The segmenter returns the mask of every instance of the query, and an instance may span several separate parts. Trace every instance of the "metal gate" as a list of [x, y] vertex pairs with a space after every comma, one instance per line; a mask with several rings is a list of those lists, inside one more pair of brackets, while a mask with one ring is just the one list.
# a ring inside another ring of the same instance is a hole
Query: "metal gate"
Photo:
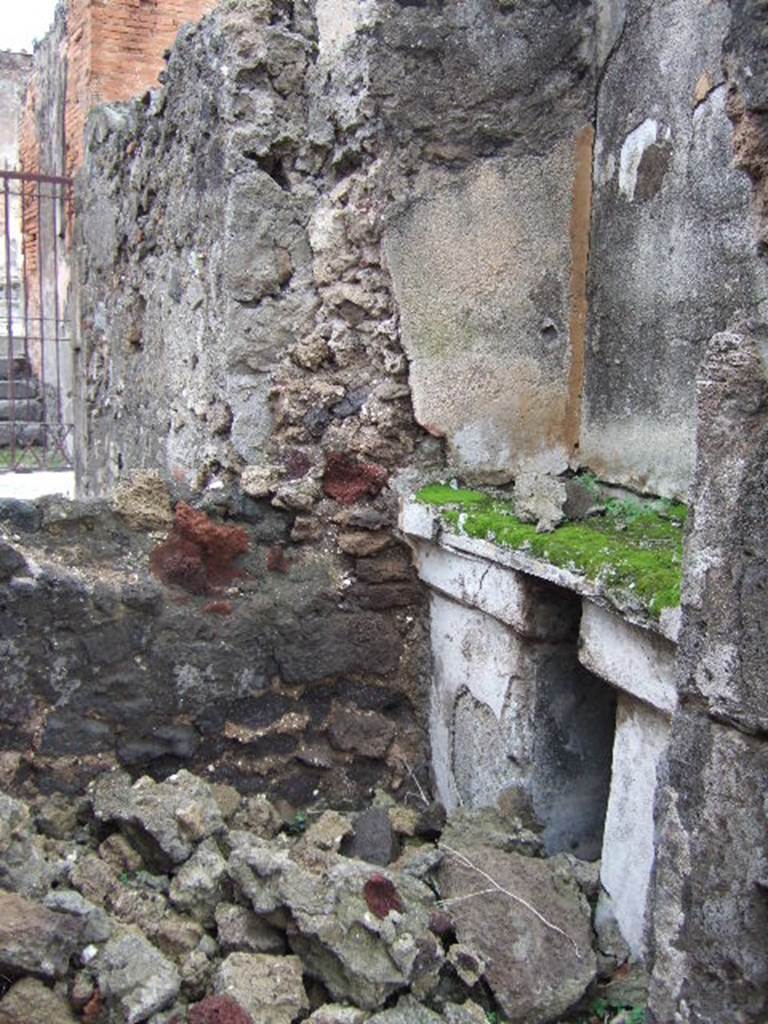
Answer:
[[0, 243], [0, 470], [69, 468], [73, 461], [73, 381], [71, 340], [66, 307], [69, 279], [66, 244], [67, 225], [71, 195], [71, 180], [67, 178], [0, 170], [0, 217], [3, 227]]

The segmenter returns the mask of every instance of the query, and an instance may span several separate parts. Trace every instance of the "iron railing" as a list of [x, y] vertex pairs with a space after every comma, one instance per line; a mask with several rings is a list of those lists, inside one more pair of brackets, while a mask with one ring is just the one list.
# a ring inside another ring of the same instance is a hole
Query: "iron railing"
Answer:
[[73, 461], [73, 366], [67, 306], [69, 271], [66, 256], [68, 212], [71, 200], [70, 178], [0, 170], [0, 217], [3, 227], [0, 248], [0, 470], [70, 468]]

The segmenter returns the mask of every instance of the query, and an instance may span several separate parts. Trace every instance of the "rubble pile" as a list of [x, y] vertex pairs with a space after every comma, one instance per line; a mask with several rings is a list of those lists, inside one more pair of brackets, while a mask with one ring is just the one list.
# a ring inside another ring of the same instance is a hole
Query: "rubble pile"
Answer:
[[597, 891], [597, 867], [564, 854], [545, 860], [535, 831], [495, 810], [463, 811], [447, 822], [439, 804], [407, 806], [378, 791], [372, 806], [355, 815], [329, 810], [290, 814], [259, 795], [241, 796], [232, 786], [209, 783], [183, 769], [160, 782], [112, 770], [96, 778], [82, 798], [38, 794], [28, 801], [0, 795], [0, 1024], [140, 1024], [293, 1024], [480, 1024], [501, 1019], [534, 1024], [560, 1018], [617, 965], [596, 951], [590, 908]]

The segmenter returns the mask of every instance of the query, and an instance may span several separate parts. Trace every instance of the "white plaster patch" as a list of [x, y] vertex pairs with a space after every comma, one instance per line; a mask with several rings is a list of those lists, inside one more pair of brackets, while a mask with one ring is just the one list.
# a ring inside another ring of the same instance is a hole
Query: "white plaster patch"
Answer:
[[460, 465], [481, 468], [487, 466], [510, 466], [511, 458], [510, 448], [504, 437], [494, 430], [494, 425], [485, 419], [479, 419], [458, 429], [452, 438], [450, 447]]
[[658, 133], [658, 123], [654, 120], [649, 118], [644, 121], [636, 128], [626, 136], [621, 150], [619, 172], [619, 190], [629, 201], [633, 201], [637, 180], [637, 176], [641, 160], [646, 149], [657, 141]]
[[316, 14], [318, 29], [320, 62], [325, 63], [333, 61], [352, 36], [365, 24], [372, 11], [374, 5], [368, 0], [316, 0]]
[[591, 671], [625, 692], [633, 695], [665, 713], [672, 714], [677, 704], [677, 697], [674, 674], [675, 648], [668, 640], [627, 622], [618, 616], [585, 599], [581, 618], [579, 660]]
[[634, 956], [642, 958], [645, 950], [644, 931], [647, 894], [654, 861], [654, 801], [657, 783], [657, 767], [668, 745], [669, 725], [665, 717], [627, 696], [621, 696], [617, 709], [611, 785], [605, 824], [601, 866], [601, 883], [610, 897], [611, 905], [620, 929]]

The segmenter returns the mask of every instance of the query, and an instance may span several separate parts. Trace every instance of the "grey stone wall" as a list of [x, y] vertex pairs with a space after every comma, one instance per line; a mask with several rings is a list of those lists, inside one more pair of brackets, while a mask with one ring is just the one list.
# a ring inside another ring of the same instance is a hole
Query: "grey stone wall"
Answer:
[[768, 852], [764, 798], [768, 781], [764, 672], [766, 579], [768, 548], [764, 512], [766, 496], [766, 445], [768, 441], [768, 339], [765, 326], [744, 324], [711, 340], [698, 382], [699, 419], [694, 517], [689, 539], [678, 674], [681, 708], [673, 719], [670, 749], [657, 802], [657, 861], [653, 924], [655, 959], [651, 1005], [656, 1022], [672, 1020], [685, 1011], [693, 1021], [762, 1022], [768, 1011], [768, 954], [765, 943], [768, 914], [765, 891]]
[[687, 0], [662, 5], [604, 0], [599, 7], [607, 29], [601, 43], [594, 178], [594, 209], [590, 270], [590, 320], [580, 458], [599, 475], [647, 492], [686, 497], [694, 456], [694, 382], [704, 345], [714, 332], [725, 329], [735, 313], [757, 310], [768, 296], [768, 278], [763, 264], [756, 257], [747, 178], [734, 167], [723, 58], [732, 19], [731, 5], [718, 1], [709, 7]]
[[686, 497], [693, 456], [693, 380], [704, 340], [766, 299], [766, 277], [749, 224], [750, 184], [732, 162], [727, 56], [738, 11], [721, 0], [705, 10], [691, 0], [627, 6], [615, 0], [565, 5], [549, 0], [512, 4], [492, 0], [404, 6], [391, 0], [301, 2], [289, 8], [255, 1], [224, 5], [198, 27], [184, 30], [172, 54], [162, 90], [130, 105], [103, 108], [92, 117], [80, 203], [80, 480], [85, 493], [108, 492], [127, 469], [152, 465], [195, 482], [252, 468], [273, 498], [291, 482], [289, 447], [310, 464], [294, 502], [307, 512], [316, 505], [326, 454], [342, 450], [396, 471], [415, 463], [478, 482], [515, 483], [520, 497], [565, 496], [550, 481], [579, 466], [636, 491]]

